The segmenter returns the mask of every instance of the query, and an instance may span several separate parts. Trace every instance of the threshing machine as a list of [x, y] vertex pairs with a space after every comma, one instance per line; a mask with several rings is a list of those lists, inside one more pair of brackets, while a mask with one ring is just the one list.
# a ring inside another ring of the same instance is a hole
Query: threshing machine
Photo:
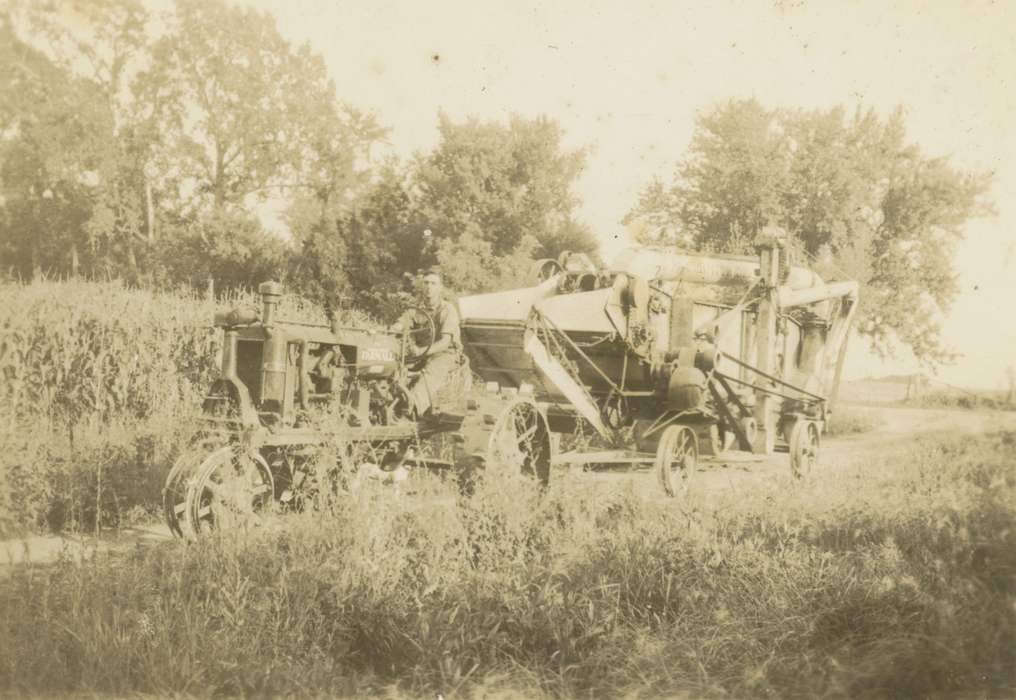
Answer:
[[463, 340], [473, 370], [492, 388], [503, 387], [533, 395], [549, 431], [571, 433], [579, 424], [591, 426], [608, 450], [595, 453], [558, 455], [563, 462], [653, 462], [664, 490], [671, 495], [685, 491], [701, 456], [736, 450], [766, 455], [778, 449], [789, 451], [792, 472], [799, 477], [816, 462], [820, 439], [844, 359], [848, 332], [859, 296], [856, 281], [826, 282], [810, 269], [792, 264], [783, 231], [769, 228], [756, 240], [758, 257], [688, 254], [650, 248], [626, 249], [608, 269], [598, 269], [576, 255], [537, 264], [533, 287], [460, 298]]

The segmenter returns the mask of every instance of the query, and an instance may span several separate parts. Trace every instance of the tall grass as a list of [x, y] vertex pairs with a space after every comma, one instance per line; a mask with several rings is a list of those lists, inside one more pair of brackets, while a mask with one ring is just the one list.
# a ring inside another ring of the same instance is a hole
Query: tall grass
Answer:
[[374, 694], [461, 697], [516, 693], [523, 696], [840, 697], [1012, 696], [1016, 691], [1016, 478], [1011, 458], [1016, 435], [1006, 433], [978, 439], [942, 439], [888, 455], [881, 462], [827, 467], [802, 485], [779, 478], [768, 485], [681, 503], [644, 500], [630, 491], [610, 491], [581, 475], [563, 475], [545, 492], [509, 475], [489, 476], [466, 498], [443, 482], [419, 476], [416, 495], [368, 487], [315, 513], [277, 519], [256, 530], [229, 532], [192, 546], [177, 543], [72, 565], [17, 570], [0, 593], [0, 689], [14, 693], [112, 693], [360, 696]]

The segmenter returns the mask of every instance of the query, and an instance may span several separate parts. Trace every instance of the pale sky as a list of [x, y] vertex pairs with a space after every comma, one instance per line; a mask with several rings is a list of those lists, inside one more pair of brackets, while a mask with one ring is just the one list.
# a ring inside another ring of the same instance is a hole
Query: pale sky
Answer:
[[[948, 155], [956, 166], [995, 171], [996, 217], [971, 223], [956, 261], [962, 292], [945, 324], [945, 339], [964, 357], [938, 375], [945, 381], [972, 387], [1001, 387], [1006, 366], [1016, 357], [1016, 157], [1016, 138], [1011, 128], [1016, 107], [1016, 1], [858, 2], [787, 0], [769, 3], [673, 2], [520, 2], [343, 0], [247, 0], [276, 16], [281, 33], [291, 41], [308, 44], [323, 56], [343, 102], [375, 113], [391, 129], [390, 150], [402, 156], [435, 147], [438, 109], [459, 120], [471, 115], [500, 120], [515, 112], [530, 117], [545, 114], [561, 122], [568, 146], [590, 146], [593, 150], [577, 190], [583, 201], [579, 214], [601, 238], [606, 257], [628, 242], [619, 222], [654, 175], [667, 179], [689, 144], [696, 113], [723, 99], [755, 96], [767, 107], [825, 108], [837, 104], [871, 106], [884, 116], [900, 103], [908, 110], [908, 136], [928, 155]], [[912, 370], [905, 359], [883, 365], [868, 354], [864, 340], [851, 344], [846, 377]]]

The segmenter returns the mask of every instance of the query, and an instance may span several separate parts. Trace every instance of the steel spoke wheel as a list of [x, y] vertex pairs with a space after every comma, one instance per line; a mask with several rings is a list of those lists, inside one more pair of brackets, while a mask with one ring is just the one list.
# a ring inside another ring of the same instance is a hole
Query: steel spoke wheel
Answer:
[[168, 528], [175, 537], [191, 537], [186, 515], [188, 490], [194, 476], [215, 446], [204, 442], [195, 445], [183, 452], [174, 464], [167, 477], [163, 490], [163, 512]]
[[189, 528], [194, 536], [201, 536], [214, 530], [255, 525], [260, 521], [260, 516], [271, 506], [274, 495], [274, 484], [270, 469], [260, 454], [252, 451], [244, 451], [235, 446], [227, 446], [211, 454], [200, 467], [188, 490], [186, 512]]
[[507, 407], [498, 418], [490, 435], [486, 460], [488, 468], [494, 464], [504, 467], [511, 468], [518, 466], [522, 474], [536, 477], [544, 484], [549, 482], [551, 458], [550, 432], [545, 418], [535, 403], [529, 400], [519, 400]]
[[798, 479], [804, 478], [810, 474], [817, 463], [820, 440], [817, 424], [812, 420], [796, 420], [790, 432], [789, 446], [791, 471], [793, 476]]
[[660, 484], [666, 494], [672, 497], [687, 495], [697, 469], [698, 453], [697, 438], [691, 427], [680, 425], [672, 425], [665, 429], [658, 443], [655, 467]]

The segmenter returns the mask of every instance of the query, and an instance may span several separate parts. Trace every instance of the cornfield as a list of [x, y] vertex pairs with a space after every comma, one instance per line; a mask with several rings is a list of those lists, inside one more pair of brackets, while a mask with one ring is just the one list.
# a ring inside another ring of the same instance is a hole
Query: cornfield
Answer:
[[[112, 423], [123, 417], [147, 418], [162, 410], [171, 411], [182, 403], [190, 404], [207, 385], [216, 366], [220, 339], [212, 324], [214, 312], [240, 304], [255, 304], [254, 295], [238, 295], [216, 302], [194, 295], [157, 293], [125, 288], [121, 283], [65, 282], [2, 286], [6, 306], [0, 310], [0, 372], [4, 378], [3, 400], [7, 421], [45, 421], [54, 426], [73, 426], [83, 422]], [[321, 320], [321, 315], [313, 308], [291, 298], [282, 313], [296, 320]]]
[[[117, 282], [67, 281], [1, 285], [3, 304], [0, 314], [0, 481], [12, 500], [7, 509], [21, 525], [59, 527], [93, 523], [104, 513], [118, 522], [119, 514], [134, 506], [149, 508], [157, 501], [158, 485], [187, 435], [203, 395], [219, 364], [221, 334], [212, 325], [214, 312], [240, 305], [256, 305], [255, 294], [238, 294], [214, 301], [194, 294], [153, 292], [128, 288]], [[323, 312], [295, 297], [284, 297], [281, 314], [285, 318], [308, 322], [324, 322]], [[367, 322], [362, 317], [351, 317], [345, 322]]]

